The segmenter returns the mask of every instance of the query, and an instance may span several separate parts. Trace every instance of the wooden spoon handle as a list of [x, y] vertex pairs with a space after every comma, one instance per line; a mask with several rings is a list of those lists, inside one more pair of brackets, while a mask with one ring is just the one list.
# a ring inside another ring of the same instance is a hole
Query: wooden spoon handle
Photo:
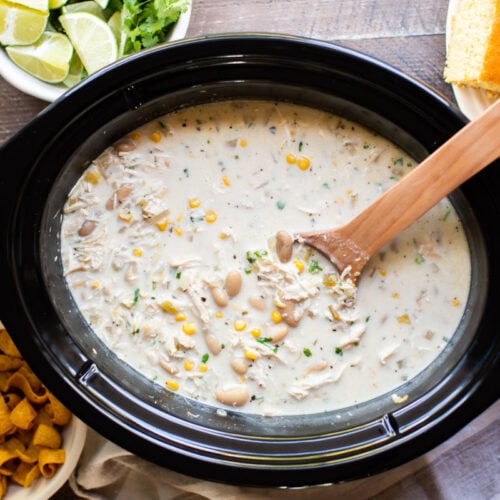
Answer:
[[386, 192], [374, 203], [343, 227], [339, 228], [336, 232], [351, 241], [370, 256], [405, 229], [460, 185], [500, 156], [500, 100], [498, 100], [476, 119], [468, 124]]

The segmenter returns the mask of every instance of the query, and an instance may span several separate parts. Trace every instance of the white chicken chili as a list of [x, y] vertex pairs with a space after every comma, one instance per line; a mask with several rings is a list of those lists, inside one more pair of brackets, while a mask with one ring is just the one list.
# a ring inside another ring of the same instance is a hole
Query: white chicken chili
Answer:
[[65, 205], [61, 236], [61, 251], [66, 280], [78, 307], [94, 332], [117, 356], [147, 377], [169, 390], [206, 403], [266, 415], [300, 414], [325, 411], [353, 405], [384, 394], [398, 403], [407, 399], [397, 388], [427, 367], [445, 347], [461, 320], [470, 285], [470, 255], [464, 231], [450, 202], [445, 199], [371, 259], [356, 288], [346, 272], [340, 276], [330, 262], [308, 246], [290, 241], [292, 232], [340, 226], [360, 212], [413, 167], [414, 161], [389, 141], [355, 123], [326, 112], [290, 104], [261, 101], [234, 101], [201, 105], [171, 113], [141, 127], [103, 152], [85, 171], [72, 190]]

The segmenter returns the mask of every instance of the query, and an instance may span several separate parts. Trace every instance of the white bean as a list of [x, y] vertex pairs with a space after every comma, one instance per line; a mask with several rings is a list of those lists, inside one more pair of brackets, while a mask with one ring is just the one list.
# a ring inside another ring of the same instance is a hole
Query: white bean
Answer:
[[281, 324], [274, 326], [270, 331], [271, 342], [274, 343], [280, 342], [282, 340], [287, 336], [289, 332], [289, 327], [285, 324]]
[[82, 225], [78, 231], [78, 235], [83, 237], [87, 236], [93, 232], [97, 224], [96, 221], [90, 220], [85, 220]]
[[210, 291], [213, 299], [216, 305], [220, 307], [224, 307], [227, 306], [228, 302], [228, 295], [225, 290], [219, 287], [211, 287]]
[[227, 275], [225, 281], [225, 286], [227, 293], [230, 297], [234, 297], [240, 292], [242, 284], [242, 276], [240, 270], [231, 270]]
[[279, 260], [283, 263], [289, 262], [292, 256], [293, 244], [293, 240], [291, 236], [287, 232], [283, 231], [279, 231], [276, 235], [276, 250]]
[[249, 398], [249, 393], [248, 388], [245, 384], [228, 388], [220, 388], [216, 390], [215, 395], [216, 399], [221, 403], [230, 406], [242, 406], [248, 402]]
[[230, 364], [231, 368], [237, 373], [241, 375], [243, 375], [247, 372], [248, 368], [248, 361], [244, 358], [240, 356], [234, 358], [233, 359]]
[[133, 184], [124, 184], [116, 190], [112, 196], [108, 200], [106, 203], [106, 209], [111, 210], [122, 203], [133, 191]]
[[211, 354], [215, 355], [219, 354], [222, 348], [220, 343], [217, 337], [212, 333], [208, 333], [204, 336], [207, 347], [211, 353]]
[[249, 304], [254, 308], [260, 311], [265, 311], [267, 307], [264, 298], [258, 295], [254, 295], [249, 298]]
[[119, 152], [128, 152], [132, 151], [136, 149], [136, 144], [132, 139], [128, 138], [124, 138], [113, 145], [114, 149]]
[[292, 327], [296, 327], [300, 321], [302, 317], [302, 313], [298, 312], [296, 309], [296, 301], [286, 300], [284, 302], [285, 306], [282, 313], [282, 318], [284, 322], [288, 325]]

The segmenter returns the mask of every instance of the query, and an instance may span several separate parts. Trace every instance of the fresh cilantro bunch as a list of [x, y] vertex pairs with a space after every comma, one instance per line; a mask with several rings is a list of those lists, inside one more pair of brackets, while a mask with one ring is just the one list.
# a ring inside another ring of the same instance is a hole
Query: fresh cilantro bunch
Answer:
[[122, 29], [126, 37], [123, 49], [123, 55], [130, 54], [155, 45], [164, 42], [173, 24], [177, 22], [181, 14], [186, 11], [189, 7], [191, 0], [123, 0], [122, 15]]

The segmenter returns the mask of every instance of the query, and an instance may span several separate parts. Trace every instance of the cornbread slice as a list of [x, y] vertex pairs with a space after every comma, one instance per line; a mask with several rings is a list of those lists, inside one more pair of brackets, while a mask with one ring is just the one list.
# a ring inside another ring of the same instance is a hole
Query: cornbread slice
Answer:
[[449, 83], [460, 85], [467, 85], [500, 93], [500, 0], [460, 0], [456, 14], [452, 18], [450, 36], [448, 41], [446, 65], [444, 71], [444, 78]]

